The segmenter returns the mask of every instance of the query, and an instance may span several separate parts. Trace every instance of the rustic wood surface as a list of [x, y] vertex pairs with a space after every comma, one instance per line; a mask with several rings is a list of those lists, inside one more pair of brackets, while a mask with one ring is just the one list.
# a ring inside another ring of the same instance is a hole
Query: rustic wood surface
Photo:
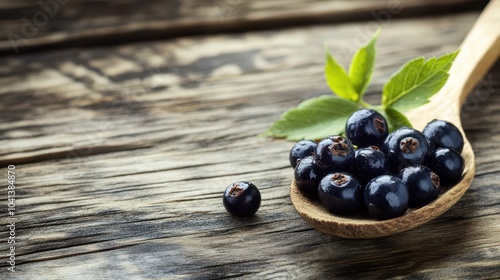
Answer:
[[[329, 93], [322, 74], [324, 41], [345, 66], [355, 49], [377, 28], [375, 22], [354, 22], [232, 34], [213, 35], [81, 49], [69, 49], [0, 57], [0, 179], [6, 183], [7, 165], [16, 164], [16, 239], [16, 274], [9, 272], [5, 260], [8, 229], [2, 225], [0, 279], [210, 279], [242, 276], [259, 279], [386, 278], [390, 277], [492, 279], [500, 277], [500, 184], [500, 132], [500, 64], [496, 65], [471, 95], [463, 110], [463, 126], [476, 154], [476, 177], [463, 198], [441, 217], [415, 229], [392, 236], [373, 240], [350, 240], [328, 236], [313, 229], [294, 210], [289, 197], [289, 187], [292, 176], [288, 161], [288, 152], [293, 143], [256, 137], [285, 111], [306, 98]], [[376, 101], [384, 81], [407, 60], [419, 55], [430, 56], [452, 51], [458, 47], [478, 16], [476, 11], [461, 14], [393, 20], [386, 24], [378, 42], [379, 56], [373, 82], [367, 95], [369, 101]], [[253, 181], [261, 190], [263, 202], [256, 216], [248, 219], [236, 219], [227, 214], [222, 205], [222, 193], [227, 185], [238, 180]], [[1, 214], [0, 224], [7, 225], [7, 215]]]
[[243, 31], [249, 29], [266, 29], [297, 25], [379, 19], [384, 22], [388, 14], [392, 17], [423, 15], [483, 8], [487, 0], [400, 0], [396, 1], [378, 0], [290, 0], [286, 1], [274, 0], [255, 0], [251, 1], [237, 0], [153, 0], [140, 2], [132, 1], [100, 0], [96, 1], [76, 0], [43, 0], [39, 1], [23, 0], [0, 0], [0, 54], [10, 54], [24, 52], [34, 49], [75, 46], [86, 46], [146, 40], [210, 33]]

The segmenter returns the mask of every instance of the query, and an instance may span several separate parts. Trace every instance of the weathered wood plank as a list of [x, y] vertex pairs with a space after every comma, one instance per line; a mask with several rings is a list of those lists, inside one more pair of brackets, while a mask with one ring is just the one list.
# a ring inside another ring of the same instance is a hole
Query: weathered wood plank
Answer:
[[[360, 35], [366, 23], [357, 23], [244, 34], [180, 39], [170, 41], [77, 51], [73, 50], [0, 59], [8, 69], [0, 69], [0, 138], [0, 161], [2, 165], [17, 164], [18, 250], [16, 276], [20, 279], [115, 279], [216, 278], [242, 276], [253, 278], [396, 278], [400, 277], [485, 279], [497, 277], [500, 265], [500, 213], [498, 209], [500, 170], [499, 162], [500, 66], [486, 77], [483, 84], [471, 97], [464, 126], [477, 156], [477, 176], [462, 200], [443, 216], [426, 225], [398, 235], [374, 240], [347, 240], [323, 235], [306, 224], [293, 209], [288, 193], [292, 172], [287, 160], [292, 143], [255, 137], [285, 110], [306, 98], [329, 93], [322, 76], [324, 40], [345, 65], [356, 44], [352, 35]], [[457, 49], [478, 14], [472, 13], [443, 18], [396, 21], [385, 28], [379, 40], [380, 52], [373, 86], [369, 90], [368, 99], [375, 100], [382, 84], [403, 62], [417, 55], [435, 55]], [[225, 212], [220, 198], [226, 185], [237, 180], [254, 181], [261, 190], [263, 201], [257, 216], [244, 220], [235, 219]], [[0, 276], [5, 276], [6, 263], [0, 261]], [[2, 214], [0, 224], [8, 223]], [[4, 167], [0, 179], [5, 181]], [[0, 235], [8, 232], [2, 226]]]
[[225, 0], [203, 1], [196, 0], [182, 1], [178, 0], [172, 1], [157, 0], [149, 1], [123, 1], [105, 0], [101, 1], [65, 0], [48, 0], [36, 1], [20, 0], [0, 2], [0, 53], [11, 54], [22, 52], [33, 48], [96, 45], [154, 39], [199, 34], [269, 28], [316, 23], [327, 23], [357, 20], [378, 20], [384, 23], [396, 17], [415, 15], [427, 15], [437, 13], [479, 9], [485, 6], [488, 1], [458, 0], [408, 0], [398, 1], [376, 0], [337, 1], [317, 0], [313, 1], [297, 0], [290, 1], [266, 0], [249, 1], [237, 0]]
[[[284, 32], [264, 32], [245, 35], [202, 37], [198, 39], [182, 39], [164, 43], [130, 45], [116, 48], [106, 48], [84, 51], [69, 50], [36, 56], [36, 60], [31, 56], [11, 58], [2, 60], [8, 67], [0, 70], [0, 83], [6, 85], [0, 89], [2, 101], [0, 115], [5, 121], [0, 124], [0, 165], [55, 159], [134, 148], [139, 149], [163, 143], [190, 142], [185, 136], [192, 134], [215, 135], [228, 146], [235, 137], [235, 122], [255, 127], [248, 135], [263, 131], [272, 119], [276, 119], [282, 112], [306, 98], [329, 93], [323, 77], [323, 43], [327, 41], [334, 53], [339, 54], [341, 63], [347, 64], [351, 54], [366, 35], [365, 30], [375, 30], [377, 26], [363, 23], [342, 25], [334, 28], [327, 26], [316, 27], [307, 32], [302, 29], [291, 29]], [[381, 57], [368, 98], [380, 90], [383, 81], [405, 61], [420, 55], [434, 55], [452, 51], [458, 47], [477, 15], [469, 14], [448, 19], [418, 20], [422, 37], [406, 32], [416, 22], [404, 21], [389, 26], [381, 36], [379, 45]], [[205, 148], [212, 148], [220, 142], [207, 142]], [[238, 114], [230, 118], [226, 115], [236, 110]], [[186, 111], [197, 111], [186, 117]]]

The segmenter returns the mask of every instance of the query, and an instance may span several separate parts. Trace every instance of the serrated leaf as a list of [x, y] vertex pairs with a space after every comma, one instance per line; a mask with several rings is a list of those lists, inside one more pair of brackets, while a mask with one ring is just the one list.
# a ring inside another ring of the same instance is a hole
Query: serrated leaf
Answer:
[[448, 72], [458, 52], [459, 51], [445, 55], [438, 58], [432, 58], [426, 61], [424, 58], [417, 58], [412, 60], [407, 63], [391, 77], [384, 87], [382, 97], [382, 104], [386, 107], [390, 107], [399, 111], [406, 111], [420, 106], [428, 102], [430, 98], [440, 90], [448, 78]]
[[349, 69], [349, 77], [352, 84], [359, 96], [359, 98], [362, 98], [371, 80], [375, 63], [376, 57], [376, 53], [375, 44], [378, 37], [380, 33], [380, 28], [375, 34], [369, 43], [365, 46], [359, 49], [353, 57]]
[[345, 123], [347, 119], [358, 107], [355, 103], [348, 100], [337, 98], [333, 96], [323, 96], [315, 98], [309, 99], [303, 102], [296, 107], [291, 109], [283, 114], [280, 120], [277, 121], [265, 132], [260, 136], [269, 137], [286, 138], [290, 140], [296, 141], [304, 139], [320, 139], [333, 134], [342, 134], [345, 128]]
[[379, 113], [383, 114], [387, 121], [388, 123], [390, 133], [391, 132], [399, 128], [404, 126], [409, 127], [411, 128], [412, 126], [411, 122], [400, 112], [392, 108], [387, 108]]
[[325, 74], [325, 78], [330, 89], [338, 96], [345, 99], [356, 101], [359, 99], [359, 96], [350, 80], [350, 79], [345, 70], [341, 65], [337, 63], [331, 55], [327, 51], [326, 55]]

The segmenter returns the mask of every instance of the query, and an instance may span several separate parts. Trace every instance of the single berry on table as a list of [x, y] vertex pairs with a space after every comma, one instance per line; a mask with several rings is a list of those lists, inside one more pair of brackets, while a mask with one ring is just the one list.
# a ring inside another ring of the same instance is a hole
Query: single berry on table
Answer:
[[223, 197], [223, 204], [226, 210], [231, 214], [238, 217], [249, 217], [255, 214], [259, 208], [261, 203], [261, 195], [257, 187], [253, 184], [249, 182], [242, 182], [244, 181], [234, 183], [228, 186], [225, 191]]
[[440, 190], [440, 180], [439, 176], [435, 173], [431, 171], [428, 167], [420, 165], [414, 165], [405, 168], [401, 170], [398, 176], [406, 185], [408, 189], [409, 195], [409, 207], [421, 207], [426, 205], [436, 199], [439, 194]]
[[355, 151], [355, 154], [353, 166], [353, 174], [361, 183], [361, 184], [365, 185], [372, 179], [378, 176], [388, 173], [389, 167], [386, 155], [376, 146], [371, 146], [366, 148], [362, 148]]
[[423, 134], [434, 144], [435, 148], [448, 148], [456, 150], [459, 154], [463, 151], [464, 141], [463, 136], [458, 128], [453, 124], [449, 122], [442, 120], [434, 120], [429, 123], [426, 126], [423, 130]]
[[382, 150], [386, 153], [391, 171], [397, 174], [400, 170], [408, 166], [416, 164], [424, 164], [428, 158], [431, 152], [431, 149], [429, 141], [422, 133], [414, 129], [406, 127], [403, 127], [391, 133], [384, 142]]
[[317, 195], [318, 190], [318, 186], [323, 174], [322, 170], [318, 167], [314, 161], [312, 156], [308, 156], [298, 161], [298, 163], [294, 171], [294, 176], [296, 184], [300, 190], [306, 193]]
[[442, 184], [452, 184], [457, 183], [460, 179], [464, 170], [464, 160], [460, 154], [456, 151], [452, 149], [446, 148], [438, 148], [430, 157], [428, 164], [432, 171], [438, 175], [440, 179]]
[[297, 160], [303, 159], [304, 158], [308, 156], [312, 156], [317, 144], [316, 142], [309, 140], [304, 140], [297, 142], [293, 147], [290, 152], [289, 158], [291, 166], [294, 168], [297, 166]]
[[322, 169], [326, 171], [349, 171], [353, 162], [354, 158], [354, 149], [352, 145], [349, 140], [342, 136], [329, 136], [319, 142], [315, 150], [314, 155], [314, 159], [317, 165]]
[[404, 182], [396, 177], [388, 175], [382, 175], [371, 180], [364, 189], [364, 201], [370, 215], [376, 219], [383, 220], [394, 218], [403, 215], [408, 209], [409, 196], [408, 189]]
[[326, 175], [321, 181], [319, 185], [318, 194], [322, 205], [328, 209], [332, 213], [340, 215], [347, 215], [356, 212], [363, 204], [363, 188], [357, 179], [346, 173], [339, 172]]
[[345, 129], [347, 138], [355, 145], [359, 147], [379, 146], [388, 135], [388, 127], [386, 119], [381, 114], [374, 110], [363, 108], [353, 113], [347, 120]]

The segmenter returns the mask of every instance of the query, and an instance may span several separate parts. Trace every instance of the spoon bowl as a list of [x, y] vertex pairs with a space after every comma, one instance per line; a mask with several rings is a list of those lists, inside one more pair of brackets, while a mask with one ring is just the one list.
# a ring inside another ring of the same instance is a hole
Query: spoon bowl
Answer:
[[461, 50], [449, 72], [450, 76], [446, 84], [432, 99], [428, 104], [408, 112], [405, 114], [415, 128], [421, 131], [427, 123], [435, 119], [439, 119], [449, 121], [458, 127], [464, 136], [464, 147], [462, 153], [465, 163], [465, 168], [460, 181], [456, 185], [443, 189], [438, 198], [426, 206], [419, 208], [411, 208], [402, 216], [392, 219], [379, 221], [369, 217], [368, 213], [351, 216], [339, 216], [331, 213], [316, 199], [301, 192], [294, 181], [292, 181], [290, 193], [292, 203], [302, 218], [318, 230], [324, 233], [345, 238], [373, 238], [391, 235], [419, 226], [443, 214], [461, 198], [470, 186], [475, 173], [475, 160], [473, 150], [462, 128], [460, 118], [460, 110], [467, 97], [482, 77], [497, 59], [500, 53], [500, 0], [492, 0], [487, 6], [462, 44]]

